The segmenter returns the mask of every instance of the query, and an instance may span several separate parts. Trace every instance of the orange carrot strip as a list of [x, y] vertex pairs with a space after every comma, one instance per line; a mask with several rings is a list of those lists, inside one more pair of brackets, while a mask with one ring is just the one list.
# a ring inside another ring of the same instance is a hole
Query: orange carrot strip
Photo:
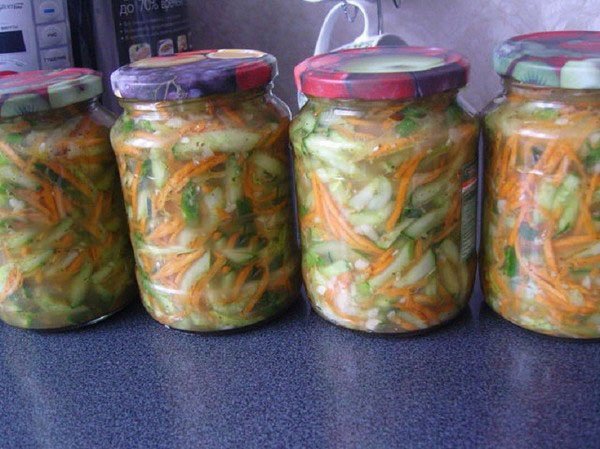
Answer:
[[236, 277], [234, 285], [231, 294], [231, 298], [232, 302], [237, 300], [238, 296], [243, 285], [254, 267], [254, 264], [250, 264], [242, 268]]
[[393, 260], [393, 253], [395, 250], [395, 248], [391, 247], [383, 253], [374, 261], [369, 270], [370, 275], [372, 276], [376, 275], [385, 270]]
[[411, 180], [421, 161], [425, 156], [425, 154], [419, 154], [406, 164], [409, 164], [405, 167], [407, 168], [401, 167], [402, 175], [399, 185], [394, 210], [386, 222], [385, 228], [388, 232], [391, 231], [400, 217], [404, 209], [406, 197], [409, 189]]
[[546, 239], [543, 243], [543, 249], [547, 264], [551, 271], [556, 273], [558, 272], [558, 268], [552, 247], [552, 243], [550, 239]]
[[91, 198], [93, 195], [92, 190], [80, 180], [64, 166], [50, 161], [44, 161], [43, 164], [67, 181], [74, 187], [86, 196]]
[[10, 272], [7, 280], [2, 291], [0, 291], [0, 303], [10, 296], [22, 285], [23, 279], [22, 273], [15, 267]]
[[222, 255], [217, 255], [211, 267], [207, 273], [192, 287], [191, 292], [189, 296], [194, 303], [197, 307], [201, 307], [201, 297], [202, 291], [208, 285], [210, 281], [221, 269], [226, 263], [226, 259]]

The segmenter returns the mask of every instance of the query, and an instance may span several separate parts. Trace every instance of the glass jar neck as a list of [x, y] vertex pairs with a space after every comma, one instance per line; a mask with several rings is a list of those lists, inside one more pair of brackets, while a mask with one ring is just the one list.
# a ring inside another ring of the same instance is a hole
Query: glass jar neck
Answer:
[[574, 104], [583, 103], [588, 104], [592, 103], [596, 105], [600, 105], [600, 90], [596, 89], [564, 89], [556, 87], [549, 87], [524, 84], [506, 77], [503, 81], [506, 96], [510, 99], [516, 100], [533, 101], [556, 102]]
[[221, 107], [256, 100], [272, 94], [272, 86], [267, 86], [262, 88], [227, 94], [221, 94], [192, 99], [180, 100], [152, 101], [141, 101], [133, 99], [120, 99], [119, 103], [124, 110], [129, 115], [141, 115], [157, 113], [159, 114], [185, 110], [194, 110], [205, 111], [209, 113], [216, 107]]
[[389, 107], [394, 104], [405, 105], [415, 103], [420, 104], [426, 107], [429, 105], [435, 105], [442, 108], [449, 106], [456, 98], [458, 94], [458, 90], [454, 90], [419, 98], [413, 98], [402, 100], [371, 100], [349, 99], [329, 99], [309, 96], [309, 101], [317, 103], [325, 107], [330, 107], [348, 109], [355, 109], [366, 108], [373, 109]]
[[100, 108], [98, 97], [94, 98], [56, 108], [41, 111], [33, 112], [18, 116], [13, 117], [12, 119], [27, 118], [28, 116], [36, 119], [37, 120], [45, 121], [66, 120], [73, 117], [88, 113], [92, 110]]

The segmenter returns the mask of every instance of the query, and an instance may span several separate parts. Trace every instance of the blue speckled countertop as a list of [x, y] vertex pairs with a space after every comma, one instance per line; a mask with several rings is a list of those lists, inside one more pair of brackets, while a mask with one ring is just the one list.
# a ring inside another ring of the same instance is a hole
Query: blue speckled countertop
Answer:
[[0, 448], [172, 448], [176, 447], [313, 448], [471, 448], [494, 447], [517, 448], [600, 448], [600, 343], [558, 340], [524, 331], [498, 318], [475, 297], [469, 310], [452, 324], [427, 335], [410, 338], [373, 337], [330, 326], [300, 303], [278, 321], [245, 333], [222, 335], [194, 335], [166, 329], [153, 321], [137, 303], [103, 323], [71, 333], [47, 334], [20, 331], [0, 324]]

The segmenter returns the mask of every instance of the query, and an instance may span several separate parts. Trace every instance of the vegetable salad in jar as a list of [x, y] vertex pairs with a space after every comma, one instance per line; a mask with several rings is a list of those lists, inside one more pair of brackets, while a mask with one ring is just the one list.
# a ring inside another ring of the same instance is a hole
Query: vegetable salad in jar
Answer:
[[54, 72], [32, 72], [2, 77], [0, 84], [0, 318], [9, 324], [20, 327], [38, 329], [60, 329], [79, 325], [100, 319], [124, 307], [129, 300], [133, 282], [133, 263], [115, 159], [110, 145], [109, 130], [114, 118], [99, 106], [96, 99], [102, 92], [100, 75], [87, 69], [68, 69]]
[[476, 264], [475, 249], [477, 179], [477, 123], [456, 101], [457, 90], [466, 84], [468, 65], [462, 56], [445, 50], [414, 47], [389, 47], [343, 51], [308, 59], [296, 68], [297, 86], [310, 100], [292, 124], [290, 133], [294, 151], [303, 254], [302, 267], [308, 295], [316, 311], [330, 321], [349, 328], [374, 332], [401, 333], [423, 330], [445, 322], [459, 313], [470, 297]]
[[483, 283], [488, 303], [505, 318], [528, 329], [556, 336], [584, 338], [600, 338], [600, 64], [600, 32], [550, 32], [515, 37], [502, 44], [494, 54], [495, 69], [504, 77], [505, 92], [489, 109], [485, 121], [487, 147], [486, 188], [483, 243], [484, 253]]
[[272, 317], [288, 307], [297, 294], [297, 263], [293, 236], [288, 145], [289, 110], [269, 90], [276, 71], [275, 57], [248, 49], [195, 52], [141, 61], [119, 69], [112, 77], [113, 88], [125, 111], [112, 130], [112, 140], [118, 159], [137, 264], [137, 277], [145, 307], [156, 320], [173, 328], [191, 331], [213, 331], [244, 327]]

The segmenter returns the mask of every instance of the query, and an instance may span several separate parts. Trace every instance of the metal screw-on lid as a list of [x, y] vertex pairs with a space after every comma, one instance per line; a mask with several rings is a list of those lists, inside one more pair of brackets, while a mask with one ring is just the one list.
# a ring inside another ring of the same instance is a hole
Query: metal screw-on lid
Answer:
[[275, 57], [269, 54], [253, 50], [224, 49], [220, 50], [203, 50], [177, 54], [170, 56], [144, 59], [120, 68], [112, 73], [111, 80], [114, 93], [118, 98], [146, 101], [180, 100], [198, 98], [210, 95], [231, 93], [263, 87], [271, 83], [277, 74], [277, 65]]
[[493, 56], [494, 67], [497, 73], [525, 84], [550, 87], [558, 87], [568, 89], [600, 89], [600, 32], [594, 31], [562, 31], [558, 32], [543, 32], [518, 36], [512, 38], [504, 42], [495, 49]]
[[5, 118], [60, 108], [94, 98], [102, 94], [103, 90], [100, 74], [92, 70], [80, 68], [71, 68], [62, 70], [46, 71], [31, 71], [0, 77], [0, 117]]
[[296, 85], [299, 91], [309, 96], [334, 99], [385, 100], [399, 100], [423, 97], [462, 87], [467, 83], [469, 64], [466, 58], [455, 52], [439, 48], [400, 46], [402, 47], [379, 47], [344, 50], [309, 58], [295, 68]]

